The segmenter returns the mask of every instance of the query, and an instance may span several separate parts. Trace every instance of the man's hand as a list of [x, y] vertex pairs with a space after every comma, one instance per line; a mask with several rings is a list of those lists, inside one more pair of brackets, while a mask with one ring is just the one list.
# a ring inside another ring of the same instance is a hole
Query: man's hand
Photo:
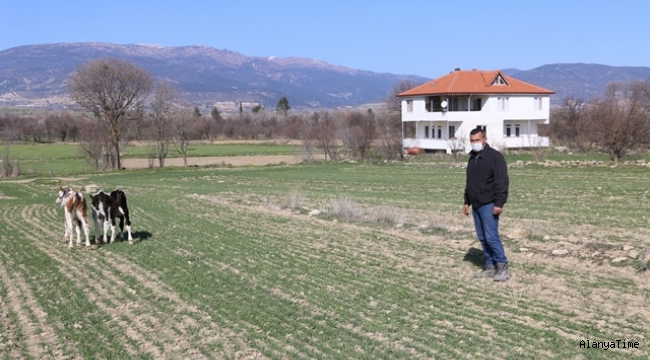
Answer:
[[469, 216], [469, 205], [465, 204], [464, 206], [463, 204], [463, 213], [465, 216]]
[[503, 208], [499, 207], [496, 207], [496, 205], [493, 209], [493, 215], [497, 216], [498, 215], [502, 213], [503, 212]]

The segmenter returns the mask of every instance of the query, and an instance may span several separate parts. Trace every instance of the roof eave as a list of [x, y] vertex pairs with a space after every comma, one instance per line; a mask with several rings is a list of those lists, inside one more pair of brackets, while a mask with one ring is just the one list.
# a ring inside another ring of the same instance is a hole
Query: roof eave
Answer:
[[548, 91], [546, 92], [434, 92], [430, 93], [410, 94], [404, 94], [404, 93], [396, 95], [398, 97], [423, 96], [442, 95], [552, 95], [556, 93], [555, 91]]

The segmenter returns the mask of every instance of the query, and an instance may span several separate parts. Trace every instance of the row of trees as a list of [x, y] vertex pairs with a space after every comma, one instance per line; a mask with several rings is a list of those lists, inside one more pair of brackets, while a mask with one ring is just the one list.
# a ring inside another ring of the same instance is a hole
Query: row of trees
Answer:
[[[124, 147], [124, 143], [137, 142], [148, 144], [150, 151], [149, 157], [156, 160], [160, 167], [165, 167], [165, 160], [171, 151], [177, 152], [186, 160], [188, 144], [194, 141], [224, 139], [293, 139], [302, 141], [308, 153], [319, 148], [327, 159], [337, 159], [342, 156], [366, 159], [377, 157], [388, 159], [402, 159], [401, 126], [400, 118], [370, 111], [337, 110], [287, 115], [286, 120], [281, 116], [256, 113], [233, 114], [225, 117], [214, 111], [209, 116], [197, 114], [193, 107], [178, 106], [171, 100], [173, 92], [162, 82], [154, 92], [150, 108], [139, 117], [124, 122], [123, 127], [119, 128], [120, 147], [113, 146], [107, 125], [77, 113], [50, 113], [40, 118], [32, 117], [0, 116], [0, 134], [5, 140], [26, 142], [67, 141], [76, 141], [82, 153], [96, 169], [117, 167], [117, 157], [115, 152]], [[65, 122], [54, 122], [56, 126], [47, 131], [44, 125], [48, 119], [65, 119]]]
[[63, 112], [47, 114], [44, 118], [8, 116], [0, 117], [0, 133], [4, 139], [12, 141], [79, 141], [80, 151], [98, 168], [121, 168], [121, 148], [124, 142], [136, 140], [149, 142], [151, 149], [150, 158], [158, 160], [159, 166], [163, 167], [170, 149], [177, 151], [187, 161], [187, 146], [192, 141], [222, 138], [241, 139], [278, 138], [302, 140], [307, 150], [316, 147], [322, 149], [327, 159], [337, 159], [343, 151], [349, 156], [366, 159], [376, 154], [387, 159], [402, 158], [401, 131], [401, 120], [398, 112], [389, 112], [378, 114], [372, 111], [326, 111], [298, 114], [289, 114], [291, 107], [286, 96], [279, 100], [274, 113], [270, 114], [261, 106], [255, 107], [252, 112], [245, 113], [240, 106], [240, 113], [225, 117], [215, 108], [204, 117], [196, 107], [189, 107], [179, 103], [177, 93], [171, 84], [163, 81], [155, 84], [152, 76], [128, 61], [109, 58], [90, 62], [80, 67], [67, 83], [69, 94], [84, 112], [73, 113]]
[[[261, 106], [256, 106], [250, 114], [244, 114], [241, 105], [239, 115], [232, 119], [225, 119], [215, 107], [210, 118], [203, 117], [196, 106], [192, 111], [178, 104], [176, 91], [168, 82], [161, 82], [155, 85], [152, 76], [144, 70], [127, 61], [109, 58], [91, 62], [80, 67], [68, 82], [68, 90], [73, 100], [94, 118], [96, 126], [85, 133], [82, 151], [99, 167], [102, 153], [104, 163], [113, 168], [121, 168], [120, 144], [130, 131], [132, 138], [149, 140], [155, 144], [152, 153], [162, 167], [171, 145], [184, 157], [186, 165], [187, 143], [197, 139], [214, 139], [220, 136], [249, 139], [282, 137], [302, 139], [308, 148], [315, 144], [323, 150], [328, 158], [334, 159], [338, 157], [338, 141], [342, 142], [344, 149], [352, 156], [367, 159], [376, 148], [384, 158], [402, 158], [401, 123], [398, 113], [388, 113], [377, 116], [373, 111], [363, 112], [353, 111], [332, 113], [322, 112], [309, 115], [289, 115], [290, 106], [287, 97], [279, 99], [274, 116], [269, 116]], [[149, 111], [145, 110], [146, 102], [152, 92]], [[379, 140], [379, 146], [375, 146], [375, 140]]]
[[646, 152], [650, 144], [650, 80], [646, 81], [634, 81], [626, 83], [612, 83], [608, 85], [605, 96], [587, 101], [574, 98], [566, 98], [560, 107], [552, 111], [549, 129], [551, 139], [556, 145], [563, 145], [578, 152], [593, 151], [602, 151], [607, 153], [613, 161], [620, 161], [632, 152]]
[[50, 113], [42, 118], [36, 117], [12, 116], [8, 115], [0, 116], [0, 133], [5, 140], [27, 142], [27, 141], [40, 142], [64, 141], [68, 140], [75, 141], [79, 138], [80, 132], [83, 125], [79, 118], [66, 112], [59, 113]]

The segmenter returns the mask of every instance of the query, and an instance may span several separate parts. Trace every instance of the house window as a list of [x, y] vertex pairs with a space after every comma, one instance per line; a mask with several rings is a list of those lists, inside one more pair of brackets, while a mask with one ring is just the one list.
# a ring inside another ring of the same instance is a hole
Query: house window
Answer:
[[407, 108], [407, 112], [412, 112], [413, 110], [413, 100], [406, 100]]
[[429, 126], [425, 126], [425, 132], [424, 136], [425, 138], [429, 138]]
[[448, 137], [451, 138], [455, 138], [455, 136], [456, 130], [454, 125], [450, 125], [448, 129]]
[[511, 125], [505, 125], [505, 135], [506, 137], [510, 137], [511, 135], [511, 129], [512, 131]]
[[508, 111], [509, 109], [509, 97], [499, 97], [497, 98], [497, 102], [498, 110], [501, 111]]
[[474, 99], [472, 103], [472, 111], [480, 111], [482, 107], [482, 99], [480, 98], [476, 98], [478, 99]]
[[534, 100], [534, 110], [542, 110], [542, 98], [540, 97], [535, 97]]
[[477, 125], [476, 129], [480, 129], [482, 130], [485, 137], [487, 137], [487, 130], [486, 132], [487, 127], [484, 125]]
[[508, 85], [504, 78], [500, 75], [498, 75], [493, 82], [492, 85]]
[[515, 124], [515, 136], [518, 137], [520, 136], [520, 126], [519, 124]]
[[440, 139], [442, 138], [442, 126], [438, 126], [437, 129], [437, 138]]
[[425, 107], [428, 112], [438, 112], [442, 111], [441, 102], [442, 101], [440, 96], [431, 96], [426, 98], [426, 100]]
[[459, 109], [459, 99], [456, 97], [454, 97], [450, 99], [450, 111], [458, 111]]

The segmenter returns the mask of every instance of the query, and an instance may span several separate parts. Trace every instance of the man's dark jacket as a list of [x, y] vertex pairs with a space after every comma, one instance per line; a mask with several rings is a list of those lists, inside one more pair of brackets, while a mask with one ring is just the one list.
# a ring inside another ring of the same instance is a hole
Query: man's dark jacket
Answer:
[[508, 194], [509, 180], [507, 170], [507, 165], [505, 159], [501, 153], [485, 144], [484, 149], [478, 153], [471, 151], [467, 167], [467, 171], [466, 186], [464, 196], [464, 203], [471, 205], [474, 210], [485, 204], [493, 202], [495, 207], [503, 207], [507, 200]]

